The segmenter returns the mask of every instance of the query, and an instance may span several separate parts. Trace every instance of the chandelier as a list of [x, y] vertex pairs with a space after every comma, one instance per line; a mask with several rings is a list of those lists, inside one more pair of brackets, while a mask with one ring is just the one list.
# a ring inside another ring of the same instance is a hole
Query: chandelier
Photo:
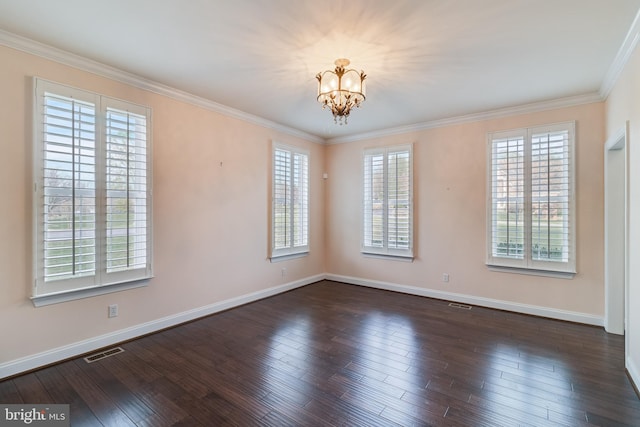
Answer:
[[347, 59], [341, 58], [334, 62], [336, 66], [334, 71], [328, 70], [317, 74], [318, 86], [318, 94], [317, 99], [322, 105], [323, 109], [329, 107], [334, 117], [334, 123], [347, 124], [347, 120], [352, 108], [357, 107], [365, 100], [365, 81], [366, 76], [363, 71], [359, 72], [353, 69], [345, 69], [351, 62]]

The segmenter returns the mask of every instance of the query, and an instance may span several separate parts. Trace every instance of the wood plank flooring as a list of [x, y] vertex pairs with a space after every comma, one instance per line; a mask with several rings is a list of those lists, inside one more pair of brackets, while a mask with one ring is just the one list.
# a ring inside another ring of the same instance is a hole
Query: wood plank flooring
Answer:
[[80, 358], [0, 382], [0, 403], [70, 403], [72, 426], [220, 426], [224, 425], [323, 426], [401, 426], [424, 425], [475, 426], [640, 426], [640, 402], [624, 372], [624, 339], [599, 328], [475, 307], [470, 310], [448, 307], [448, 302], [332, 282], [323, 281], [120, 345], [126, 352], [89, 364]]

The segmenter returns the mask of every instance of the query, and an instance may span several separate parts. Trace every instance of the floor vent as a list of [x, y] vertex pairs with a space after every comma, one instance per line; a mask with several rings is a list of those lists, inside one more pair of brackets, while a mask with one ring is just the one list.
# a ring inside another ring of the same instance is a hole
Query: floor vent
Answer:
[[91, 363], [108, 357], [114, 355], [124, 352], [124, 351], [125, 350], [120, 347], [116, 347], [108, 350], [85, 357], [84, 359], [87, 363]]
[[449, 307], [451, 307], [460, 309], [471, 310], [472, 306], [467, 305], [458, 303], [448, 303]]

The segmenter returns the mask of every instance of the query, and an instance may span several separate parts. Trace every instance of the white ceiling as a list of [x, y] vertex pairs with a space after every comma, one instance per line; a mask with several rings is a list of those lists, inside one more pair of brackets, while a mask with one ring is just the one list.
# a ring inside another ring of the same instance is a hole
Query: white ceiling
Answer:
[[[0, 0], [0, 29], [53, 46], [233, 108], [326, 139], [358, 134], [564, 97], [597, 93], [640, 7], [639, 0], [187, 0]], [[348, 57], [353, 67], [368, 74], [367, 101], [351, 114], [348, 126], [335, 125], [331, 114], [316, 102], [316, 73], [333, 67], [335, 58]]]

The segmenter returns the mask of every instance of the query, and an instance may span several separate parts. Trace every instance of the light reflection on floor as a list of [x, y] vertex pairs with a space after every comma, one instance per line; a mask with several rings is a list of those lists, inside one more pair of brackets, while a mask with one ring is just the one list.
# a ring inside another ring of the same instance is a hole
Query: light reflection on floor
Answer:
[[[429, 368], [421, 357], [421, 345], [417, 340], [413, 325], [409, 319], [396, 313], [388, 313], [377, 311], [366, 315], [359, 330], [359, 339], [362, 345], [358, 345], [358, 356], [344, 368], [362, 375], [358, 381], [366, 383], [368, 387], [355, 387], [347, 392], [357, 406], [366, 406], [379, 415], [402, 425], [413, 425], [420, 417], [419, 408], [411, 404], [409, 400], [403, 400], [408, 390], [425, 388], [428, 383], [423, 372]], [[378, 392], [372, 393], [372, 389]]]
[[[573, 386], [567, 370], [567, 365], [556, 357], [545, 356], [536, 351], [519, 346], [502, 343], [496, 345], [490, 355], [490, 363], [487, 367], [485, 378], [481, 393], [471, 395], [469, 402], [482, 407], [496, 414], [509, 414], [510, 416], [523, 418], [523, 413], [557, 422], [565, 421], [574, 422], [576, 417], [580, 417], [583, 413], [579, 414], [573, 409], [569, 409], [560, 402], [551, 402], [548, 398], [548, 394], [562, 395], [570, 399], [573, 394]], [[522, 423], [527, 419], [520, 419]]]
[[[287, 403], [292, 403], [299, 406], [304, 406], [311, 400], [310, 396], [313, 385], [309, 382], [301, 379], [312, 370], [315, 357], [312, 348], [313, 323], [307, 315], [300, 314], [291, 319], [288, 319], [284, 325], [276, 330], [269, 338], [270, 344], [267, 358], [262, 362], [264, 383], [264, 388], [268, 393], [264, 402], [277, 404], [280, 412], [285, 414], [296, 410], [296, 406], [287, 407]], [[283, 401], [282, 396], [286, 396], [286, 401]]]

